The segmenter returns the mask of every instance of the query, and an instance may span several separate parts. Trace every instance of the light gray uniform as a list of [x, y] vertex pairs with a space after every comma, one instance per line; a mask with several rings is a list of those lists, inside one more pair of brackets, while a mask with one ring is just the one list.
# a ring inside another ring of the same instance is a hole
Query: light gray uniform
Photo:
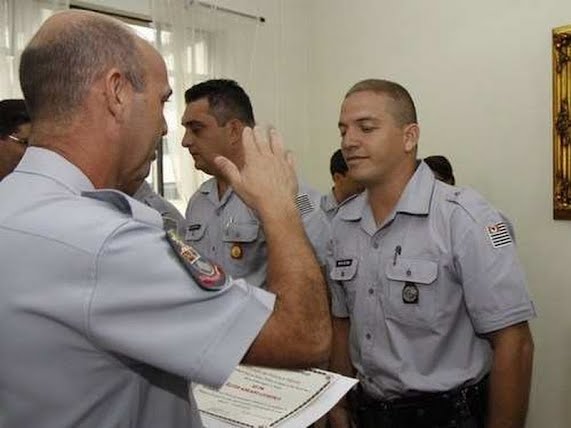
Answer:
[[423, 392], [438, 392], [477, 382], [490, 371], [492, 352], [489, 342], [480, 336], [532, 318], [536, 312], [526, 290], [524, 274], [507, 228], [498, 212], [473, 190], [456, 188], [437, 181], [426, 164], [421, 162], [400, 198], [394, 211], [378, 228], [368, 204], [366, 192], [343, 204], [332, 223], [333, 255], [329, 263], [329, 276], [332, 293], [332, 310], [335, 317], [350, 318], [350, 351], [351, 359], [366, 392], [379, 399], [391, 399]]
[[[219, 262], [222, 267], [235, 278], [243, 278], [250, 284], [260, 287], [265, 287], [267, 272], [267, 246], [261, 224], [254, 212], [229, 188], [220, 200], [216, 180], [212, 178], [205, 182], [191, 198], [186, 211], [187, 230], [185, 236], [186, 241], [208, 257]], [[321, 264], [326, 265], [326, 254], [330, 241], [330, 226], [324, 214], [319, 208], [321, 194], [301, 185], [296, 202], [301, 215], [305, 230]]]
[[339, 205], [332, 191], [329, 192], [329, 193], [322, 195], [320, 202], [320, 206], [322, 210], [325, 214], [328, 220], [331, 221], [336, 214], [338, 210]]
[[4, 428], [127, 427], [202, 427], [194, 402], [188, 400], [187, 380], [214, 386], [221, 385], [239, 362], [271, 313], [275, 295], [228, 278], [216, 291], [202, 288], [180, 261], [166, 239], [160, 215], [154, 210], [117, 191], [97, 191], [82, 172], [62, 157], [48, 150], [31, 147], [13, 174], [0, 183], [0, 268], [2, 275], [0, 295], [0, 404]]
[[158, 194], [153, 190], [147, 181], [144, 181], [133, 196], [133, 198], [143, 203], [159, 212], [163, 220], [167, 218], [174, 221], [181, 226], [184, 225], [184, 218], [182, 215], [174, 205]]

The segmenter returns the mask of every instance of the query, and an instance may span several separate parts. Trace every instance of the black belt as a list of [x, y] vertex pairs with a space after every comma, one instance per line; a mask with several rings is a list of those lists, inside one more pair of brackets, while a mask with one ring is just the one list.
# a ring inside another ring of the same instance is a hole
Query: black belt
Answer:
[[[453, 426], [454, 421], [467, 419], [474, 416], [478, 420], [483, 422], [485, 418], [487, 398], [488, 375], [477, 383], [449, 391], [434, 393], [426, 393], [390, 400], [379, 400], [372, 397], [359, 388], [351, 401], [357, 417], [361, 419], [382, 418], [393, 420], [397, 426], [413, 426], [417, 427], [444, 426]], [[359, 426], [370, 426], [364, 423]]]

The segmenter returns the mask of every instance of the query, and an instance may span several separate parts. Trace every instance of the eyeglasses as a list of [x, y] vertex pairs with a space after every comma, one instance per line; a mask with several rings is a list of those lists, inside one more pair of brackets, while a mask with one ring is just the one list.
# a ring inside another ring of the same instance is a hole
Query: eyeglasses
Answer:
[[28, 140], [19, 138], [13, 135], [8, 135], [8, 138], [16, 142], [27, 146], [28, 144]]

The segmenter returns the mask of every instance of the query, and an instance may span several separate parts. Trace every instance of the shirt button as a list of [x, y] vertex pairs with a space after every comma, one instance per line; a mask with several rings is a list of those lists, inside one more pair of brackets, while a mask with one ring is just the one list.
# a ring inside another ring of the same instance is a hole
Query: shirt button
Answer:
[[216, 248], [214, 245], [212, 248], [213, 253], [214, 251], [215, 253]]
[[369, 333], [368, 332], [365, 336], [367, 340], [370, 340], [371, 338], [371, 334]]
[[378, 249], [379, 248], [379, 244], [376, 240], [374, 243], [373, 241], [373, 247], [374, 249]]
[[369, 288], [369, 290], [368, 291], [371, 296], [374, 292], [374, 289], [373, 288]]
[[371, 377], [367, 377], [367, 380], [369, 383], [373, 383], [373, 378]]

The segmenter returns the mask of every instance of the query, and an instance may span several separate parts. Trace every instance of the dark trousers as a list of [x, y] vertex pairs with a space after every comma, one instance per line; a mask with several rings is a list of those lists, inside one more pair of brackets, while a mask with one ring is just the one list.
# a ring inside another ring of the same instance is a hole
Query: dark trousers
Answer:
[[353, 414], [357, 428], [484, 428], [487, 414], [487, 377], [478, 383], [478, 384], [441, 393], [433, 393], [389, 401], [378, 401], [366, 395], [362, 390], [357, 392], [352, 399]]

